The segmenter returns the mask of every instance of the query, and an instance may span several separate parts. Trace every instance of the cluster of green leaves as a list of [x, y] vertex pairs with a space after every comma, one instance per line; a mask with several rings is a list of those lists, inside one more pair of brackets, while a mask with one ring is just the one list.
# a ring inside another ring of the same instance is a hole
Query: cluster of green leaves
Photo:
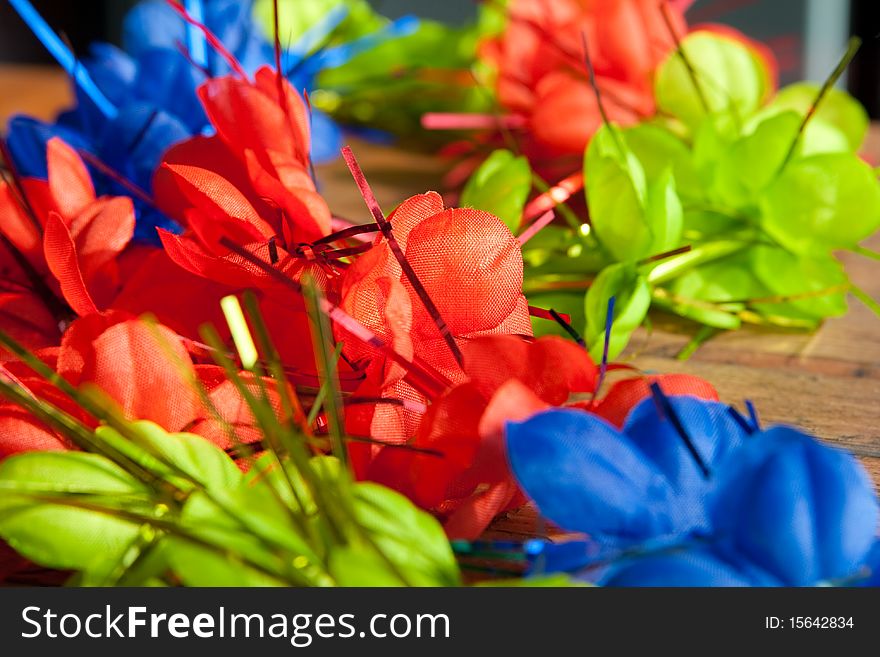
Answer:
[[[75, 571], [73, 583], [81, 585], [302, 586], [459, 585], [461, 573], [440, 523], [394, 491], [372, 483], [352, 481], [341, 443], [309, 435], [308, 422], [298, 421], [293, 391], [287, 386], [253, 299], [248, 299], [249, 320], [264, 358], [243, 374], [226, 354], [215, 331], [205, 330], [205, 340], [214, 345], [216, 358], [249, 406], [261, 429], [265, 451], [258, 455], [239, 441], [235, 443], [246, 472], [225, 452], [204, 438], [186, 433], [170, 434], [152, 422], [127, 420], [95, 390], [73, 388], [8, 336], [0, 334], [0, 341], [101, 423], [93, 430], [9, 378], [0, 377], [0, 392], [67, 437], [83, 451], [25, 453], [0, 461], [0, 536], [22, 555], [45, 567]], [[268, 375], [279, 376], [275, 381], [283, 404], [279, 414], [267, 395]], [[329, 378], [321, 394], [327, 416], [338, 415]], [[316, 338], [328, 338], [326, 319], [316, 322]], [[333, 348], [321, 351], [322, 371], [328, 371]], [[234, 428], [226, 424], [230, 437], [237, 440]]]
[[[744, 321], [812, 330], [825, 318], [845, 314], [848, 290], [877, 307], [852, 285], [834, 252], [847, 249], [874, 256], [858, 244], [880, 228], [880, 186], [876, 172], [857, 155], [869, 125], [866, 113], [856, 101], [832, 84], [855, 51], [856, 43], [826, 85], [795, 84], [773, 94], [765, 62], [741, 41], [700, 30], [689, 35], [657, 71], [655, 87], [658, 115], [632, 127], [603, 126], [592, 139], [583, 158], [590, 226], [549, 227], [526, 245], [526, 291], [531, 303], [567, 312], [581, 325], [594, 357], [601, 355], [609, 296], [617, 298], [609, 354], [617, 356], [654, 305], [716, 330], [738, 329]], [[470, 181], [465, 200], [489, 211], [502, 206], [495, 198], [504, 198], [503, 212], [514, 214], [508, 204], [521, 197], [522, 172], [499, 168], [502, 156], [495, 154]], [[576, 288], [590, 280], [586, 299]], [[537, 319], [536, 331], [548, 331], [546, 321]]]

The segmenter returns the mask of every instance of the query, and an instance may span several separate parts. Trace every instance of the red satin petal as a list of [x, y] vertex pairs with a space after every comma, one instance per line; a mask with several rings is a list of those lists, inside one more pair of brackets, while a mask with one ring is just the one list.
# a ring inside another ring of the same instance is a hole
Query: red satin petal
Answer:
[[[409, 232], [405, 254], [417, 276], [454, 335], [461, 335], [490, 329], [503, 321], [516, 307], [522, 288], [522, 256], [519, 244], [503, 223], [491, 214], [471, 209], [449, 209], [422, 221]], [[414, 303], [414, 329], [432, 334], [436, 332], [436, 326], [422, 303]]]
[[164, 166], [174, 178], [179, 190], [189, 203], [200, 215], [200, 221], [210, 222], [234, 220], [253, 228], [250, 232], [254, 241], [271, 236], [275, 231], [263, 220], [245, 196], [231, 183], [219, 175], [208, 169], [187, 165], [165, 164]]
[[712, 385], [702, 378], [685, 374], [669, 374], [667, 375], [641, 377], [622, 380], [612, 385], [607, 394], [593, 406], [581, 404], [576, 406], [584, 407], [602, 417], [618, 427], [622, 427], [629, 413], [636, 404], [651, 395], [650, 386], [651, 382], [657, 382], [667, 396], [688, 395], [711, 401], [718, 401], [718, 394]]
[[73, 217], [83, 210], [88, 204], [95, 200], [95, 193], [91, 178], [85, 165], [77, 153], [59, 138], [55, 137], [47, 142], [47, 156], [49, 188], [56, 209], [63, 218], [68, 219]]
[[[56, 345], [60, 339], [60, 333], [58, 323], [41, 299], [30, 293], [0, 293], [0, 328], [20, 343], [31, 350]], [[4, 352], [0, 348], [0, 357]]]
[[50, 270], [59, 283], [63, 296], [72, 309], [81, 317], [99, 311], [86, 286], [78, 259], [76, 246], [70, 233], [61, 216], [53, 212], [49, 216], [46, 222], [44, 236], [44, 253]]
[[127, 417], [154, 421], [169, 431], [181, 431], [198, 415], [199, 399], [188, 378], [194, 374], [189, 356], [176, 334], [162, 326], [150, 327], [140, 320], [127, 320], [109, 327], [94, 339], [89, 350], [85, 352], [81, 381], [95, 384], [117, 402]]
[[194, 340], [200, 340], [199, 327], [206, 323], [215, 326], [223, 336], [227, 336], [226, 325], [220, 306], [220, 299], [232, 292], [231, 288], [193, 274], [175, 264], [164, 250], [157, 250], [144, 260], [138, 269], [126, 278], [127, 282], [113, 303], [113, 308], [137, 315], [151, 313], [161, 323], [177, 333]]
[[597, 374], [596, 367], [586, 350], [572, 342], [556, 336], [548, 336], [529, 342], [515, 336], [488, 336], [469, 341], [462, 348], [465, 360], [465, 369], [471, 380], [486, 396], [490, 396], [509, 379], [516, 378], [548, 404], [555, 405], [564, 404], [572, 393], [593, 391]]

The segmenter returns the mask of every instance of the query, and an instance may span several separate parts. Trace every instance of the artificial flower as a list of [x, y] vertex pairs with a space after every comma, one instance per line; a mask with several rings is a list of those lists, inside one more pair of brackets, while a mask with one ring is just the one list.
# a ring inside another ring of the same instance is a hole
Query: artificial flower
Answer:
[[510, 464], [520, 484], [547, 517], [564, 528], [588, 534], [588, 544], [544, 551], [543, 567], [589, 568], [589, 577], [611, 586], [637, 585], [644, 586], [682, 585], [701, 586], [781, 585], [796, 586], [855, 581], [869, 561], [880, 511], [869, 477], [853, 455], [828, 446], [793, 428], [781, 426], [764, 430], [723, 404], [684, 397], [669, 397], [659, 392], [634, 407], [620, 432], [594, 416], [570, 410], [549, 410], [506, 428]]
[[[259, 434], [251, 410], [218, 365], [200, 363], [188, 348], [189, 343], [165, 326], [153, 325], [126, 312], [115, 310], [78, 319], [66, 330], [59, 348], [37, 353], [68, 383], [79, 388], [94, 386], [127, 418], [149, 420], [171, 432], [187, 431], [201, 435], [224, 449], [230, 449], [241, 443], [259, 442]], [[4, 402], [0, 407], [0, 459], [22, 452], [72, 448], [72, 444], [57, 431], [45, 425], [11, 402]], [[95, 420], [51, 383], [39, 377], [21, 362], [9, 361], [2, 365], [0, 376], [12, 377], [34, 395], [54, 405], [89, 426], [95, 426]], [[200, 397], [196, 385], [204, 387], [210, 406]], [[254, 379], [245, 373], [246, 384], [258, 388]], [[273, 382], [267, 381], [271, 397], [275, 398]]]
[[141, 252], [125, 251], [133, 235], [135, 220], [131, 199], [124, 197], [97, 197], [85, 165], [74, 150], [57, 137], [47, 143], [48, 181], [25, 178], [17, 184], [0, 183], [0, 233], [3, 237], [4, 284], [8, 289], [4, 305], [7, 310], [0, 322], [0, 327], [19, 337], [28, 347], [37, 348], [56, 344], [66, 323], [75, 316], [84, 316], [109, 307], [122, 286], [121, 273], [126, 267], [125, 258], [140, 260]]
[[[618, 0], [597, 2], [590, 0], [513, 0], [508, 6], [508, 25], [501, 34], [482, 43], [481, 55], [497, 68], [497, 96], [502, 108], [525, 118], [529, 137], [549, 155], [580, 155], [602, 120], [585, 66], [584, 39], [588, 45], [596, 74], [596, 82], [605, 97], [609, 119], [622, 124], [631, 124], [653, 113], [655, 107], [652, 84], [653, 70], [675, 46], [673, 37], [664, 22], [659, 3], [649, 0]], [[678, 33], [684, 33], [685, 25], [682, 9], [675, 7], [668, 12]]]

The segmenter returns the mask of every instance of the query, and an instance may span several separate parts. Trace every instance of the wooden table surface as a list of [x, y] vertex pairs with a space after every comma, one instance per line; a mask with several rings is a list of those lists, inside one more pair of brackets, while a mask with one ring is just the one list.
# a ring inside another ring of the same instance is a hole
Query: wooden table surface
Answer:
[[[846, 317], [829, 320], [816, 333], [788, 332], [751, 327], [717, 336], [702, 347], [685, 363], [674, 358], [693, 333], [695, 326], [659, 313], [653, 315], [654, 329], [650, 335], [642, 329], [635, 336], [628, 351], [631, 362], [642, 369], [663, 372], [685, 372], [701, 376], [713, 383], [724, 401], [740, 404], [746, 397], [754, 402], [764, 423], [784, 422], [799, 426], [831, 442], [851, 449], [861, 458], [877, 483], [880, 479], [880, 320], [853, 298]], [[358, 143], [352, 145], [382, 207], [387, 211], [410, 195], [439, 188], [445, 165], [436, 158]], [[38, 67], [0, 67], [0, 121], [3, 125], [13, 112], [22, 112], [48, 118], [71, 101], [69, 86], [59, 71]], [[346, 218], [368, 220], [367, 212], [345, 166], [339, 162], [319, 168], [322, 191], [334, 212]], [[880, 263], [847, 253], [843, 257], [852, 280], [875, 298], [880, 300]], [[543, 533], [533, 510], [527, 508], [496, 521], [489, 535], [518, 536]], [[866, 150], [880, 161], [880, 131], [873, 130]], [[880, 251], [880, 234], [864, 244]]]

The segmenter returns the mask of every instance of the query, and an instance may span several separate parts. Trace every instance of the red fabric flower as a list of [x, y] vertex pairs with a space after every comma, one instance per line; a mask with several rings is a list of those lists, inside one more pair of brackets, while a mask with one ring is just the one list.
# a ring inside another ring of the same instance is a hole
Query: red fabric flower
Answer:
[[175, 146], [167, 153], [154, 181], [155, 194], [161, 208], [190, 230], [183, 239], [162, 231], [162, 239], [172, 259], [186, 269], [212, 279], [240, 282], [242, 274], [219, 241], [224, 236], [240, 244], [265, 247], [274, 238], [281, 260], [301, 244], [311, 242], [330, 233], [330, 213], [324, 200], [317, 192], [310, 175], [308, 115], [302, 98], [284, 81], [284, 98], [279, 97], [276, 74], [265, 66], [257, 72], [253, 82], [228, 76], [209, 80], [199, 90], [199, 96], [217, 133], [216, 137], [198, 137]]
[[[432, 192], [405, 200], [388, 218], [402, 253], [459, 347], [482, 335], [503, 334], [532, 335], [527, 304], [522, 292], [522, 259], [519, 244], [507, 228], [495, 216], [473, 209], [445, 209], [440, 195]], [[443, 335], [396, 258], [387, 239], [380, 235], [372, 248], [345, 271], [340, 284], [340, 307], [408, 360], [417, 357], [446, 379], [460, 381], [464, 375]], [[339, 328], [338, 336], [345, 344], [344, 354], [354, 366], [366, 370], [367, 378], [354, 395], [423, 404], [428, 400], [407, 381], [404, 369], [386, 359], [382, 353]], [[385, 441], [402, 441], [413, 434], [416, 417], [406, 407], [390, 403], [355, 408], [350, 415], [349, 424], [354, 435], [376, 436]]]
[[[76, 387], [97, 386], [127, 418], [153, 421], [170, 432], [188, 431], [202, 435], [227, 450], [236, 442], [253, 442], [259, 438], [256, 423], [245, 401], [218, 366], [195, 364], [181, 337], [163, 325], [150, 326], [144, 321], [120, 311], [93, 314], [75, 321], [65, 333], [60, 348], [42, 352], [45, 361]], [[24, 451], [72, 448], [71, 443], [12, 403], [4, 402], [0, 404], [0, 458]], [[20, 362], [12, 361], [2, 366], [1, 376], [13, 377], [39, 398], [57, 406], [88, 426], [96, 426], [95, 420], [51, 384], [38, 377]], [[233, 440], [223, 423], [217, 420], [211, 408], [204, 406], [193, 381], [201, 382], [221, 418], [235, 429], [237, 440]], [[273, 382], [266, 381], [274, 406], [280, 406], [275, 399]], [[244, 373], [243, 378], [258, 390], [251, 376]]]
[[133, 235], [135, 218], [131, 199], [124, 197], [96, 197], [87, 169], [75, 151], [58, 138], [52, 138], [47, 145], [48, 181], [26, 179], [22, 181], [23, 198], [5, 183], [0, 184], [0, 231], [4, 238], [0, 253], [4, 289], [0, 297], [0, 326], [32, 349], [57, 344], [61, 323], [73, 315], [84, 316], [109, 307], [121, 286], [120, 267], [124, 266], [121, 257]]
[[[187, 229], [183, 236], [159, 231], [168, 259], [194, 276], [211, 282], [226, 293], [252, 288], [261, 298], [261, 307], [285, 364], [313, 374], [314, 364], [309, 333], [301, 297], [222, 244], [224, 239], [234, 242], [263, 261], [272, 263], [281, 274], [297, 282], [307, 273], [328, 293], [337, 271], [310, 247], [311, 243], [330, 233], [331, 218], [328, 206], [316, 190], [310, 174], [308, 113], [302, 98], [283, 80], [284, 97], [279, 96], [277, 76], [267, 66], [257, 71], [253, 82], [229, 76], [209, 80], [199, 90], [199, 96], [218, 135], [211, 137], [198, 137], [170, 148], [153, 183], [158, 206]], [[170, 314], [162, 319], [170, 323], [180, 323]]]
[[[656, 67], [675, 46], [656, 0], [510, 0], [508, 25], [501, 35], [482, 43], [481, 55], [498, 69], [497, 91], [500, 102], [508, 111], [527, 118], [527, 130], [534, 142], [531, 147], [542, 156], [566, 154], [581, 155], [590, 138], [602, 121], [587, 74], [582, 37], [587, 39], [599, 87], [610, 119], [626, 126], [654, 112], [652, 76]], [[678, 33], [684, 35], [686, 27], [681, 2], [670, 6], [669, 12]]]

